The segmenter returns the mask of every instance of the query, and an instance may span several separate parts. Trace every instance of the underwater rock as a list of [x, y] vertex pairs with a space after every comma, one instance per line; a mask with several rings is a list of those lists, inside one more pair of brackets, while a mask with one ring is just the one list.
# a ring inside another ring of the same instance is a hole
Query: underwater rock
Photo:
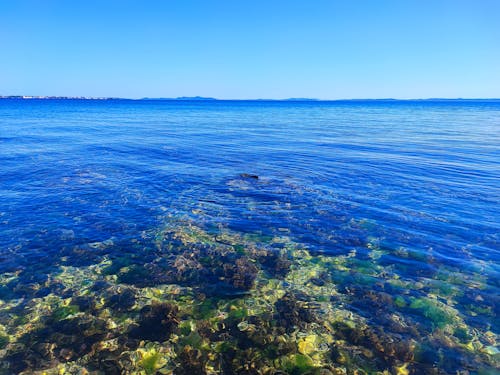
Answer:
[[288, 292], [275, 303], [276, 317], [277, 323], [288, 331], [292, 331], [296, 326], [300, 328], [304, 327], [307, 323], [311, 323], [315, 321], [316, 317], [313, 307], [308, 300], [307, 296], [298, 293]]
[[179, 311], [177, 306], [171, 303], [162, 303], [145, 306], [141, 311], [139, 318], [136, 325], [135, 324], [128, 334], [132, 338], [142, 340], [156, 341], [161, 342], [167, 340], [171, 334], [175, 332], [179, 323], [178, 314]]
[[[377, 365], [379, 369], [384, 369], [395, 365], [402, 362], [408, 362], [414, 360], [414, 346], [412, 342], [395, 335], [389, 335], [379, 330], [375, 330], [369, 327], [354, 327], [342, 322], [336, 322], [334, 325], [334, 336], [345, 341], [349, 344], [366, 348], [374, 352], [378, 363], [372, 361], [374, 365]], [[332, 357], [338, 360], [340, 351], [332, 349]]]
[[[458, 287], [445, 295], [439, 281], [406, 278], [400, 273], [403, 265], [382, 267], [375, 258], [349, 254], [330, 256], [309, 251], [286, 236], [234, 232], [226, 227], [205, 229], [187, 219], [178, 229], [174, 226], [155, 234], [154, 245], [134, 245], [88, 268], [59, 270], [55, 277], [31, 276], [25, 272], [3, 276], [0, 291], [3, 296], [0, 319], [0, 374], [62, 373], [71, 374], [178, 374], [313, 375], [350, 374], [405, 375], [429, 374], [444, 375], [460, 373], [493, 374], [498, 361], [497, 308], [495, 290], [472, 282], [464, 295], [454, 294]], [[239, 179], [239, 184], [249, 186], [253, 183]]]
[[256, 277], [258, 269], [247, 257], [242, 257], [238, 259], [234, 264], [230, 263], [224, 263], [223, 268], [224, 276], [228, 279], [231, 284], [238, 289], [247, 290], [251, 289], [253, 287]]
[[134, 290], [130, 288], [123, 288], [120, 287], [116, 288], [112, 288], [106, 291], [109, 295], [105, 304], [105, 306], [117, 311], [125, 311], [131, 308], [135, 304], [136, 298]]
[[100, 341], [108, 335], [105, 321], [101, 319], [90, 316], [79, 316], [60, 319], [53, 316], [45, 319], [45, 325], [36, 330], [28, 332], [20, 337], [17, 344], [7, 354], [4, 358], [11, 373], [20, 373], [27, 369], [42, 369], [51, 367], [55, 363], [72, 361], [92, 352], [94, 345]]
[[152, 273], [143, 265], [139, 265], [135, 264], [129, 266], [123, 270], [118, 273], [117, 281], [124, 284], [133, 285], [139, 287], [143, 287], [154, 286], [158, 284], [155, 280], [154, 273]]
[[112, 352], [108, 351], [103, 352], [98, 354], [99, 358], [97, 367], [100, 371], [104, 371], [104, 373], [108, 375], [119, 375], [123, 373], [120, 365], [118, 360], [118, 356]]
[[76, 296], [71, 299], [71, 301], [70, 305], [73, 306], [77, 307], [78, 311], [84, 312], [95, 313], [96, 311], [96, 306], [95, 299], [87, 296]]
[[236, 350], [233, 348], [229, 348], [221, 354], [219, 359], [220, 361], [220, 366], [222, 374], [227, 375], [254, 375], [269, 374], [272, 368], [269, 368], [269, 363], [263, 355], [262, 351], [254, 348], [251, 348], [243, 350]]
[[198, 282], [202, 279], [205, 274], [204, 267], [193, 255], [196, 254], [178, 254], [173, 263], [169, 268], [169, 272], [171, 275], [173, 280], [178, 283], [184, 285], [190, 285], [194, 284]]
[[199, 374], [201, 375], [206, 374], [203, 355], [201, 351], [197, 349], [195, 349], [188, 345], [187, 344], [179, 354], [177, 359], [178, 365], [174, 372], [177, 375], [190, 375]]
[[376, 318], [383, 317], [395, 309], [394, 301], [392, 296], [386, 292], [373, 290], [375, 289], [368, 286], [354, 285], [349, 287], [350, 301], [351, 299], [350, 305], [362, 311], [368, 316]]
[[96, 292], [101, 290], [106, 289], [112, 285], [108, 282], [103, 280], [96, 280], [93, 284], [90, 290]]
[[43, 368], [42, 364], [44, 360], [42, 356], [36, 354], [27, 349], [9, 353], [3, 357], [4, 366], [2, 366], [5, 374], [19, 374], [25, 370], [31, 368]]
[[8, 344], [10, 340], [8, 335], [7, 335], [0, 333], [0, 350], [4, 349]]
[[313, 284], [317, 286], [323, 286], [325, 285], [325, 281], [320, 278], [316, 277], [314, 277], [308, 280]]
[[259, 176], [254, 174], [245, 173], [241, 173], [239, 176], [242, 178], [247, 179], [259, 179]]
[[284, 254], [284, 253], [277, 249], [269, 249], [261, 248], [257, 249], [253, 248], [248, 249], [248, 254], [252, 259], [256, 259], [261, 266], [271, 275], [279, 278], [283, 278], [287, 275], [290, 270], [292, 263], [288, 256]]

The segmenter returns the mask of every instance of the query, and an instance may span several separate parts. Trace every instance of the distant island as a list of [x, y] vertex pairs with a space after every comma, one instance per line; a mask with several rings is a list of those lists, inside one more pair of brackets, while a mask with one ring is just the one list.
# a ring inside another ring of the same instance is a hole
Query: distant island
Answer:
[[204, 97], [200, 96], [188, 97], [182, 96], [184, 97], [168, 98], [161, 98], [163, 97], [157, 98], [153, 98], [145, 97], [138, 100], [176, 100], [183, 101], [181, 100], [190, 101], [210, 101], [219, 100], [219, 99], [211, 97]]

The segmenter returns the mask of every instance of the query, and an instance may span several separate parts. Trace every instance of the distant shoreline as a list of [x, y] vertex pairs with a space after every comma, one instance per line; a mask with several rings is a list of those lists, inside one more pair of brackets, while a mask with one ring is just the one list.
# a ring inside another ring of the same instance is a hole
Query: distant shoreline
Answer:
[[258, 99], [221, 99], [209, 97], [202, 97], [198, 96], [192, 97], [160, 98], [151, 98], [147, 97], [134, 99], [135, 98], [105, 97], [87, 97], [57, 96], [37, 96], [15, 95], [0, 96], [0, 100], [61, 100], [76, 101], [80, 100], [105, 101], [192, 101], [214, 102], [227, 101], [243, 101], [282, 102], [371, 102], [448, 102], [471, 102], [475, 101], [488, 102], [500, 102], [500, 98], [431, 98], [419, 99], [421, 98], [410, 99], [379, 98], [375, 99], [371, 98], [361, 99], [327, 99], [305, 98], [268, 99], [256, 98]]

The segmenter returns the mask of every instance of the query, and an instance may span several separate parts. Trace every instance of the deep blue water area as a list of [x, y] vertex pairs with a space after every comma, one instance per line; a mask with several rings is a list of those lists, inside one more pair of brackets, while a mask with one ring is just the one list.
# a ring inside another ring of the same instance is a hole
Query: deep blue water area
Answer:
[[[39, 370], [72, 372], [79, 368], [106, 373], [211, 373], [316, 374], [364, 373], [417, 374], [496, 373], [499, 364], [500, 298], [500, 101], [219, 101], [109, 100], [0, 100], [0, 363], [5, 374]], [[108, 327], [105, 333], [86, 333], [88, 321]], [[109, 357], [98, 357], [96, 348], [117, 339], [120, 343], [106, 346]], [[159, 337], [149, 335], [151, 326], [166, 333]], [[51, 343], [51, 349], [40, 349], [40, 343]], [[255, 332], [267, 333], [269, 338], [255, 337]]]

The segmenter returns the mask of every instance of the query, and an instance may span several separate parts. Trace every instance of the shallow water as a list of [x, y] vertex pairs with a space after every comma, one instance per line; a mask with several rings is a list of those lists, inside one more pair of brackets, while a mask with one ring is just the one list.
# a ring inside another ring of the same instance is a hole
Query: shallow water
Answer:
[[499, 367], [500, 245], [500, 102], [475, 101], [299, 102], [225, 101], [221, 102], [0, 100], [0, 373], [83, 373], [82, 369], [99, 374], [141, 373], [208, 374], [427, 374], [494, 374]]

